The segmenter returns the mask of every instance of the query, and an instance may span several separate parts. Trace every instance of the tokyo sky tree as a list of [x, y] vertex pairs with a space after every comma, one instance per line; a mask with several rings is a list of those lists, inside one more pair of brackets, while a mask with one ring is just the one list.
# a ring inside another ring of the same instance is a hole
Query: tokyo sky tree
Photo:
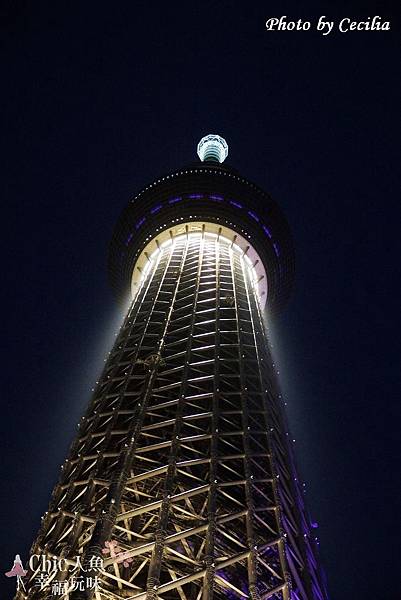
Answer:
[[[291, 442], [267, 334], [269, 322], [284, 306], [290, 294], [294, 275], [294, 250], [287, 221], [271, 197], [232, 168], [223, 164], [229, 150], [224, 138], [209, 134], [198, 143], [199, 161], [155, 180], [139, 193], [124, 210], [114, 230], [109, 257], [110, 280], [117, 297], [128, 310], [63, 467], [30, 555], [50, 559], [56, 567], [48, 581], [38, 585], [41, 565], [31, 566], [16, 599], [69, 598], [73, 600], [200, 600], [248, 598], [254, 600], [325, 600], [327, 595], [319, 564], [313, 529], [305, 511], [303, 492], [296, 473]], [[96, 585], [80, 585], [95, 559], [99, 559]]]

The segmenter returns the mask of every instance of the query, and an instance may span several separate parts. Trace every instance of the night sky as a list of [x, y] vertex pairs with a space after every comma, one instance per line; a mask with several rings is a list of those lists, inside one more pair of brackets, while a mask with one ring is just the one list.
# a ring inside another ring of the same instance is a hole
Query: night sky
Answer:
[[[274, 326], [282, 381], [310, 514], [318, 523], [321, 554], [332, 600], [394, 600], [401, 597], [397, 528], [399, 520], [400, 333], [399, 328], [400, 237], [399, 168], [399, 26], [394, 2], [327, 3], [203, 1], [194, 3], [118, 2], [1, 2], [1, 194], [3, 256], [2, 289], [1, 538], [0, 571], [8, 571], [17, 552], [26, 560], [67, 451], [121, 317], [108, 285], [106, 265], [109, 240], [120, 211], [137, 191], [157, 177], [196, 159], [196, 144], [204, 134], [219, 133], [229, 143], [229, 163], [272, 194], [285, 213], [293, 231], [297, 256], [297, 281], [290, 304]], [[348, 16], [360, 21], [377, 14], [392, 21], [392, 31], [334, 33], [324, 37], [316, 32], [265, 32], [267, 17], [286, 15], [315, 22], [321, 14], [335, 20]], [[0, 575], [1, 599], [13, 596], [14, 582]]]

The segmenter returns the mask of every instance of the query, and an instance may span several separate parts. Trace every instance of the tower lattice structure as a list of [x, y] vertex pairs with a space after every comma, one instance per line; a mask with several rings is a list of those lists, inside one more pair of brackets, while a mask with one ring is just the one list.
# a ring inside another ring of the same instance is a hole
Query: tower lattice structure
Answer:
[[[219, 136], [208, 136], [200, 154], [203, 161], [168, 175], [148, 186], [127, 206], [116, 226], [110, 250], [110, 276], [117, 295], [123, 300], [131, 296], [127, 313], [71, 448], [30, 554], [58, 561], [62, 559], [69, 568], [56, 570], [47, 585], [37, 586], [40, 567], [30, 570], [17, 600], [59, 598], [108, 600], [201, 600], [247, 598], [254, 600], [310, 600], [327, 598], [313, 534], [304, 505], [303, 492], [296, 473], [283, 404], [268, 340], [267, 322], [282, 308], [290, 293], [294, 268], [293, 248], [289, 228], [281, 212], [270, 197], [231, 168], [221, 165], [227, 146], [219, 146]], [[72, 584], [89, 571], [94, 556], [103, 561], [95, 589], [80, 589]], [[54, 593], [55, 580], [65, 582], [64, 593]]]

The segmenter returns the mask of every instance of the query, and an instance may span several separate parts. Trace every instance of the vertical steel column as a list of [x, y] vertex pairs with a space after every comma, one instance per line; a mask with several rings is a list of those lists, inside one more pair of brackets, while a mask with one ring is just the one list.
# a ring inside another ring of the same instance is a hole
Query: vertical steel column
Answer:
[[[259, 348], [260, 336], [263, 336], [264, 328], [260, 326], [263, 322], [263, 318], [254, 292], [253, 285], [248, 273], [244, 272], [244, 280], [250, 311], [250, 318], [252, 323], [253, 341], [260, 380], [262, 383], [262, 393], [263, 403], [267, 410], [267, 391], [266, 387], [267, 383], [264, 380], [262, 372], [262, 364], [265, 360], [265, 357], [261, 356]], [[281, 534], [285, 533], [284, 532], [282, 524], [281, 508], [279, 498], [279, 492], [277, 488], [278, 479], [276, 471], [273, 465], [273, 459], [274, 455], [271, 440], [269, 423], [267, 419], [264, 424], [268, 433], [267, 437], [272, 474], [274, 475], [273, 482], [273, 490], [275, 505], [275, 512], [278, 529]], [[282, 534], [278, 545], [281, 569], [285, 580], [285, 585], [282, 590], [283, 596], [283, 600], [289, 600], [291, 592], [291, 579], [285, 554], [284, 537]], [[255, 323], [255, 319], [259, 321], [259, 327]], [[267, 340], [265, 342], [267, 348]]]
[[216, 516], [216, 495], [217, 475], [219, 419], [220, 399], [220, 312], [222, 300], [220, 290], [220, 246], [219, 239], [221, 228], [215, 243], [215, 283], [216, 287], [215, 296], [215, 337], [214, 370], [213, 413], [211, 427], [210, 456], [209, 488], [208, 499], [208, 524], [205, 541], [205, 561], [206, 571], [203, 588], [202, 596], [202, 600], [213, 600], [214, 592], [215, 556]]
[[234, 305], [236, 316], [238, 343], [241, 396], [241, 404], [243, 431], [243, 440], [245, 456], [244, 458], [245, 486], [247, 513], [246, 519], [247, 527], [247, 540], [249, 552], [248, 559], [248, 571], [249, 593], [251, 600], [260, 600], [260, 595], [256, 586], [256, 546], [253, 528], [254, 506], [252, 494], [252, 475], [250, 463], [249, 430], [250, 431], [248, 409], [248, 390], [244, 370], [244, 361], [243, 334], [242, 319], [240, 313], [240, 304], [241, 304], [239, 287], [245, 285], [244, 279], [243, 266], [238, 255], [234, 255], [230, 249], [230, 258], [233, 277], [233, 283]]
[[[180, 445], [180, 436], [182, 427], [183, 407], [187, 391], [188, 367], [190, 359], [192, 338], [194, 327], [199, 290], [199, 284], [202, 266], [204, 242], [204, 235], [202, 234], [199, 250], [198, 266], [195, 284], [195, 288], [191, 311], [191, 321], [189, 329], [182, 376], [182, 380], [176, 413], [175, 423], [173, 431], [172, 442], [164, 485], [164, 495], [158, 518], [158, 526], [155, 535], [155, 544], [149, 566], [147, 582], [147, 600], [157, 600], [158, 596], [157, 590], [160, 583], [160, 573], [162, 566], [162, 559], [166, 535], [167, 523], [170, 511], [171, 497], [173, 492], [172, 485], [176, 474], [177, 464], [177, 458]], [[190, 246], [190, 241], [187, 234], [183, 262], [183, 267], [188, 254], [188, 249]], [[177, 279], [176, 294], [180, 285], [180, 280], [183, 269], [181, 268], [180, 273]], [[174, 300], [170, 309], [173, 310]]]

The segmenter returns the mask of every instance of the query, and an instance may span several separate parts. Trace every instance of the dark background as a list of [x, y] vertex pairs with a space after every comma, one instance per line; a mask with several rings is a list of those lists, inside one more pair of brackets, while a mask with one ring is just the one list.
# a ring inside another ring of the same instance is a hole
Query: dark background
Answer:
[[[0, 572], [8, 571], [17, 552], [26, 559], [69, 444], [121, 318], [107, 283], [106, 261], [109, 239], [120, 210], [140, 188], [162, 174], [193, 160], [198, 139], [208, 133], [219, 133], [229, 141], [229, 163], [270, 192], [284, 210], [293, 231], [297, 253], [297, 285], [290, 304], [275, 326], [275, 339], [301, 471], [307, 484], [307, 503], [313, 518], [318, 521], [322, 560], [333, 600], [389, 600], [401, 597], [396, 530], [399, 518], [399, 342], [400, 218], [398, 165], [400, 88], [397, 7], [388, 2], [327, 3], [203, 1], [194, 3], [120, 2], [39, 2], [3, 2], [1, 35], [2, 235], [3, 246], [2, 295], [1, 529]], [[377, 15], [391, 19], [392, 31], [336, 33], [323, 37], [315, 32], [266, 32], [264, 23], [270, 15], [315, 21], [321, 14], [336, 20], [348, 16], [360, 20]], [[0, 573], [1, 598], [11, 597], [14, 584]]]

